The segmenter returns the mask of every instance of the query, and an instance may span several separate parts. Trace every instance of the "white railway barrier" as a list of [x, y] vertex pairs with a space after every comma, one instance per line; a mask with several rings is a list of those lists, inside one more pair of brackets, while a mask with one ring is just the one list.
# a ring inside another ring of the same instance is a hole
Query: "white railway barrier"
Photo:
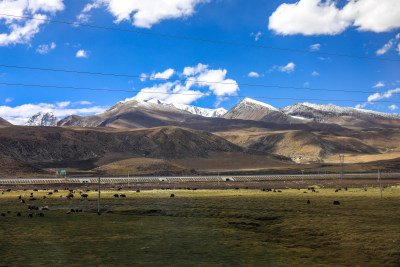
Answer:
[[[101, 178], [101, 183], [157, 183], [180, 182], [234, 182], [257, 181], [290, 181], [299, 180], [297, 181], [306, 180], [337, 180], [341, 178], [341, 174], [308, 174], [304, 175], [298, 174], [284, 174], [280, 175], [241, 175], [219, 176], [193, 176], [157, 177], [107, 177]], [[74, 177], [72, 178], [14, 178], [12, 179], [0, 178], [0, 184], [66, 184], [89, 183], [98, 183], [98, 178]], [[344, 174], [343, 179], [377, 179], [377, 173], [352, 173], [350, 174]], [[400, 179], [400, 173], [381, 173], [381, 179]]]

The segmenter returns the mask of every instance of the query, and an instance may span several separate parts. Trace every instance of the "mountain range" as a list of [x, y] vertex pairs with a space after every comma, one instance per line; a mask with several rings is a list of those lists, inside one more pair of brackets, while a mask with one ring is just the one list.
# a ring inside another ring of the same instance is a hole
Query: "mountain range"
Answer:
[[69, 116], [59, 121], [57, 126], [100, 127], [125, 128], [145, 128], [172, 125], [205, 130], [218, 131], [224, 127], [247, 128], [251, 127], [293, 129], [326, 129], [335, 125], [352, 128], [387, 128], [400, 126], [400, 116], [372, 111], [331, 105], [323, 105], [308, 103], [300, 103], [279, 109], [265, 103], [248, 98], [245, 98], [230, 110], [218, 109], [214, 110], [185, 105], [170, 104], [159, 100], [141, 101], [133, 100], [125, 102], [120, 102], [104, 113], [90, 116]]
[[[35, 127], [13, 126], [0, 118], [0, 162], [7, 162], [0, 171], [0, 174], [19, 175], [15, 171], [51, 173], [57, 168], [66, 168], [79, 174], [98, 175], [121, 175], [128, 171], [134, 174], [183, 174], [224, 172], [258, 172], [266, 169], [293, 172], [297, 172], [299, 168], [333, 168], [332, 171], [339, 171], [328, 164], [338, 163], [338, 154], [346, 154], [346, 162], [360, 165], [354, 171], [370, 170], [378, 167], [397, 168], [400, 157], [400, 116], [358, 109], [308, 103], [300, 103], [280, 109], [256, 100], [246, 98], [228, 111], [221, 109], [216, 110], [199, 108], [194, 106], [170, 104], [159, 100], [141, 101], [135, 100], [120, 102], [103, 113], [90, 116], [81, 116], [71, 115], [59, 121], [52, 113], [38, 113], [30, 119], [27, 125], [38, 126], [60, 126], [58, 127]], [[376, 165], [367, 165], [361, 162], [374, 162], [379, 161]]]

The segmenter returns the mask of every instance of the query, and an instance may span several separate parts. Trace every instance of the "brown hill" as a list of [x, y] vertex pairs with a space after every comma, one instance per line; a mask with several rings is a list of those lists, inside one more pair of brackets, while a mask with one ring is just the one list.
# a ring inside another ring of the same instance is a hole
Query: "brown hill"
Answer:
[[12, 126], [12, 124], [6, 120], [0, 117], [0, 127], [5, 126]]
[[104, 164], [118, 160], [137, 157], [164, 158], [162, 159], [208, 157], [210, 152], [242, 152], [242, 148], [229, 142], [222, 138], [207, 132], [175, 127], [164, 127], [148, 129], [121, 131], [101, 128], [93, 129], [69, 129], [58, 127], [15, 127], [0, 128], [0, 157], [13, 159], [21, 162], [49, 167], [54, 166], [65, 166], [91, 169], [99, 164]]
[[[246, 131], [222, 132], [217, 134], [231, 142], [243, 147], [250, 149], [283, 156], [291, 158], [294, 162], [321, 162], [330, 156], [340, 154], [378, 154], [383, 152], [378, 144], [371, 140], [373, 135], [371, 133], [369, 139], [366, 139], [364, 133], [361, 137], [359, 132], [353, 132], [349, 135], [345, 134], [341, 135], [327, 132], [293, 131], [270, 131], [266, 132], [262, 130], [257, 131], [253, 129]], [[395, 140], [392, 145], [399, 147]], [[376, 132], [375, 137], [380, 136]], [[384, 133], [380, 135], [383, 137]]]
[[196, 167], [204, 173], [208, 170], [224, 170], [249, 171], [263, 169], [267, 166], [292, 166], [291, 162], [286, 158], [246, 149], [208, 132], [176, 127], [161, 127], [145, 129], [133, 129], [129, 130], [105, 128], [41, 127], [13, 126], [5, 128], [0, 128], [0, 158], [7, 159], [16, 163], [9, 166], [10, 171], [0, 170], [0, 174], [16, 174], [15, 166], [23, 166], [27, 173], [23, 176], [32, 176], [34, 172], [40, 175], [54, 175], [56, 170], [65, 169], [72, 175], [127, 175], [128, 171], [133, 175], [189, 175], [198, 173]]
[[[16, 155], [21, 151], [21, 156], [41, 160], [48, 158], [75, 158], [80, 157], [87, 158], [113, 152], [126, 152], [138, 155], [144, 155], [152, 157], [167, 158], [179, 158], [191, 156], [205, 157], [209, 151], [243, 151], [240, 147], [234, 145], [219, 137], [207, 132], [175, 127], [164, 127], [123, 131], [113, 131], [100, 128], [98, 129], [75, 129], [48, 127], [14, 127], [11, 129], [0, 129], [0, 144], [5, 148], [0, 151], [3, 156]], [[8, 146], [12, 143], [13, 147]]]

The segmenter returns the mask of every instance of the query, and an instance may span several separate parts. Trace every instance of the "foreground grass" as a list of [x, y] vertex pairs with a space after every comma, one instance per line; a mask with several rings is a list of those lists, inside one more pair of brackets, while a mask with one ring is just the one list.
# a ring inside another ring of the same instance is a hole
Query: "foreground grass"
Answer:
[[[284, 190], [280, 193], [264, 192], [257, 190], [231, 190], [163, 191], [159, 190], [136, 192], [130, 191], [102, 192], [102, 205], [103, 213], [100, 217], [95, 213], [97, 192], [88, 192], [89, 200], [81, 200], [78, 193], [73, 200], [66, 200], [66, 190], [40, 199], [50, 191], [33, 192], [38, 201], [26, 203], [38, 206], [49, 206], [50, 211], [42, 211], [46, 217], [27, 218], [29, 213], [35, 213], [19, 202], [16, 197], [21, 194], [26, 201], [32, 191], [6, 192], [0, 196], [0, 213], [6, 213], [6, 217], [0, 217], [0, 266], [45, 265], [94, 266], [125, 265], [179, 266], [183, 265], [218, 266], [306, 266], [400, 266], [400, 188], [391, 188], [384, 191], [384, 199], [380, 202], [378, 189], [350, 189], [335, 193], [333, 189], [321, 189], [317, 194], [307, 190]], [[84, 209], [83, 213], [65, 214], [71, 208]], [[126, 198], [113, 198], [114, 193], [126, 194]], [[341, 201], [340, 207], [332, 205], [334, 200]], [[16, 212], [23, 212], [21, 217], [16, 216]]]

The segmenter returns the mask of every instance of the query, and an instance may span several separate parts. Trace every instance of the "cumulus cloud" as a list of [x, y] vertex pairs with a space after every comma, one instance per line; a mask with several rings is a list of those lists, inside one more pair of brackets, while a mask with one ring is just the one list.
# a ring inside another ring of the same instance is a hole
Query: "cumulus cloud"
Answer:
[[373, 94], [368, 97], [368, 102], [372, 102], [383, 99], [389, 98], [393, 96], [393, 94], [399, 93], [400, 92], [400, 88], [395, 88], [397, 89], [388, 90], [387, 92], [381, 93], [377, 93]]
[[322, 45], [318, 43], [316, 44], [310, 45], [310, 50], [315, 51], [319, 51], [321, 46]]
[[366, 103], [358, 104], [356, 105], [355, 108], [360, 109], [364, 108], [368, 103], [364, 102]]
[[356, 27], [358, 31], [386, 32], [400, 27], [400, 1], [396, 0], [387, 0], [383, 1], [369, 0], [350, 0], [344, 5], [342, 9], [338, 8], [333, 0], [301, 0], [292, 4], [283, 3], [277, 8], [269, 18], [269, 29], [279, 34], [286, 35], [302, 34], [305, 35], [335, 35], [341, 33], [351, 26]]
[[76, 54], [76, 58], [88, 58], [88, 52], [86, 50], [80, 49], [82, 50], [78, 50]]
[[200, 62], [197, 66], [193, 67], [185, 67], [183, 71], [183, 75], [188, 76], [192, 76], [197, 74], [203, 72], [208, 69], [209, 66], [201, 63]]
[[258, 78], [260, 75], [256, 72], [250, 72], [248, 75], [248, 77]]
[[380, 81], [374, 85], [373, 88], [380, 88], [385, 86], [385, 83], [381, 81]]
[[61, 102], [58, 102], [54, 104], [47, 103], [31, 104], [26, 104], [18, 106], [13, 107], [7, 106], [0, 106], [0, 117], [5, 119], [16, 125], [23, 125], [28, 121], [30, 117], [40, 112], [52, 112], [56, 117], [61, 118], [70, 115], [90, 115], [103, 112], [110, 107], [97, 106], [72, 108], [73, 103], [69, 101], [65, 101]]
[[295, 66], [297, 66], [292, 62], [288, 63], [288, 64], [284, 66], [280, 66], [279, 65], [278, 70], [282, 72], [291, 73], [295, 70]]
[[163, 72], [153, 73], [150, 75], [144, 74], [144, 72], [141, 76], [143, 77], [139, 79], [143, 82], [147, 80], [148, 78], [152, 80], [159, 79], [167, 79], [171, 78], [174, 73], [175, 73], [174, 69], [170, 68], [171, 69], [168, 69]]
[[115, 17], [115, 24], [125, 20], [131, 22], [134, 26], [142, 28], [149, 28], [163, 20], [170, 19], [174, 19], [191, 16], [195, 11], [195, 6], [201, 3], [206, 3], [211, 0], [168, 0], [170, 1], [162, 0], [133, 0], [129, 1], [125, 0], [93, 0], [92, 3], [87, 4], [77, 18], [81, 21], [84, 21], [89, 19], [88, 13], [94, 9], [104, 7]]
[[389, 105], [389, 109], [393, 111], [398, 109], [398, 106], [394, 104], [390, 106]]
[[[135, 97], [125, 99], [125, 101], [136, 100], [143, 100], [158, 99], [169, 103], [180, 104], [189, 104], [207, 95], [218, 95], [216, 105], [223, 101], [225, 96], [236, 95], [239, 90], [236, 80], [227, 79], [227, 69], [209, 69], [209, 66], [199, 63], [198, 65], [194, 66], [185, 67], [181, 73], [176, 73], [185, 79], [182, 81], [168, 82], [156, 84], [150, 87], [143, 88]], [[171, 69], [167, 74], [174, 75], [175, 71]], [[160, 73], [160, 75], [167, 72], [165, 71]]]
[[312, 76], [319, 76], [320, 75], [317, 71], [313, 71], [312, 74]]
[[65, 7], [62, 0], [13, 0], [15, 1], [7, 0], [0, 0], [0, 7], [1, 13], [17, 16], [28, 16], [37, 19], [42, 19], [40, 20], [28, 20], [16, 17], [2, 16], [0, 14], [0, 23], [4, 24], [8, 29], [8, 33], [0, 33], [0, 46], [5, 46], [24, 43], [28, 43], [40, 30], [40, 26], [45, 23], [44, 19], [48, 19], [49, 15], [53, 15], [58, 11], [62, 11]]
[[53, 41], [50, 45], [46, 44], [39, 45], [36, 50], [37, 53], [42, 54], [48, 54], [50, 51], [55, 49], [56, 47], [56, 45]]

